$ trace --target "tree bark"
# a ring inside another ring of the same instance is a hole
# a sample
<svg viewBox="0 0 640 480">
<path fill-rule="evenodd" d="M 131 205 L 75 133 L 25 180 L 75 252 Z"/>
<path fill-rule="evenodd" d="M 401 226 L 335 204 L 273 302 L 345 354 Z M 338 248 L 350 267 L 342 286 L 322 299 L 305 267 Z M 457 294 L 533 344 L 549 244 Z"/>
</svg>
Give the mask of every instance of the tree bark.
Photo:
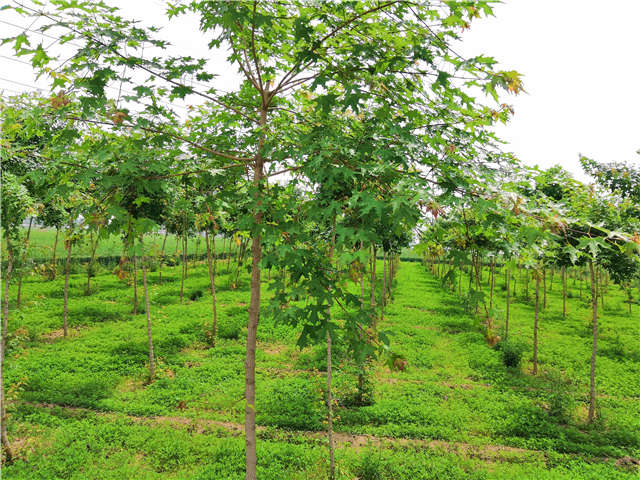
<svg viewBox="0 0 640 480">
<path fill-rule="evenodd" d="M 158 267 L 159 273 L 159 283 L 161 286 L 162 282 L 162 268 L 164 261 L 164 257 L 165 247 L 167 239 L 168 234 L 168 230 L 166 230 L 165 233 L 163 242 L 160 255 L 160 259 Z"/>
<path fill-rule="evenodd" d="M 547 280 L 546 269 L 543 269 L 543 310 L 546 310 L 547 306 Z"/>
<path fill-rule="evenodd" d="M 511 276 L 511 272 L 510 267 L 507 268 L 506 289 L 506 310 L 505 333 L 505 341 L 509 340 L 508 339 L 509 325 L 510 315 L 510 294 L 511 290 L 510 286 Z"/>
<path fill-rule="evenodd" d="M 217 334 L 217 317 L 216 300 L 215 277 L 215 270 L 212 259 L 212 249 L 210 243 L 208 230 L 205 230 L 205 239 L 207 251 L 207 259 L 209 275 L 212 300 L 212 313 L 213 317 L 212 332 L 212 346 L 215 347 Z M 215 237 L 214 235 L 213 254 L 215 256 Z"/>
<path fill-rule="evenodd" d="M 590 366 L 590 399 L 588 415 L 588 422 L 592 423 L 595 417 L 596 397 L 595 372 L 596 366 L 597 345 L 598 331 L 597 313 L 598 307 L 598 299 L 596 277 L 594 270 L 593 261 L 590 260 L 589 264 L 590 270 L 592 289 L 592 333 L 593 337 L 592 346 L 592 352 Z"/>
<path fill-rule="evenodd" d="M 150 306 L 148 289 L 146 261 L 146 256 L 143 252 L 142 260 L 143 282 L 147 328 L 148 345 L 149 367 L 149 383 L 153 383 L 155 372 L 155 366 L 153 346 L 152 332 L 150 314 Z M 144 250 L 143 239 L 141 236 L 140 243 L 141 246 Z"/>
<path fill-rule="evenodd" d="M 18 272 L 18 283 L 16 304 L 16 308 L 20 308 L 21 304 L 21 291 L 23 275 L 23 272 L 27 257 L 27 253 L 29 245 L 31 231 L 32 227 L 33 217 L 30 217 L 29 225 L 27 233 L 25 240 L 25 245 L 20 264 L 20 268 Z"/>
<path fill-rule="evenodd" d="M 90 296 L 91 288 L 91 275 L 97 249 L 99 242 L 99 237 L 100 231 L 98 228 L 97 237 L 94 244 L 93 237 L 93 233 L 90 234 L 90 242 L 92 246 L 90 261 L 88 265 L 87 272 L 87 283 L 86 294 Z"/>
<path fill-rule="evenodd" d="M 182 276 L 181 277 L 180 300 L 181 304 L 183 302 L 184 290 L 184 284 L 186 273 L 186 264 L 185 266 L 186 260 L 186 249 L 185 240 L 186 234 L 183 233 L 182 240 L 181 238 L 183 248 L 182 257 L 181 268 L 182 266 L 181 272 Z"/>
<path fill-rule="evenodd" d="M 377 323 L 376 302 L 375 296 L 376 274 L 376 263 L 377 249 L 375 245 L 372 245 L 371 266 L 371 276 L 370 283 L 371 281 L 370 302 L 370 306 L 372 310 L 372 323 L 374 331 L 378 330 L 377 329 Z"/>
<path fill-rule="evenodd" d="M 536 280 L 535 303 L 535 317 L 534 321 L 533 344 L 533 375 L 537 375 L 538 369 L 538 327 L 540 304 L 540 271 L 536 271 Z"/>
<path fill-rule="evenodd" d="M 52 267 L 52 280 L 56 280 L 55 279 L 57 275 L 57 265 L 56 261 L 57 257 L 57 248 L 59 233 L 59 227 L 56 227 L 56 233 L 53 250 Z"/>
<path fill-rule="evenodd" d="M 133 289 L 134 293 L 133 306 L 133 315 L 137 315 L 138 298 L 137 285 L 137 257 L 134 250 L 133 257 Z"/>
<path fill-rule="evenodd" d="M 328 424 L 327 431 L 329 447 L 330 464 L 329 467 L 329 480 L 333 480 L 335 476 L 335 457 L 334 450 L 333 427 L 333 409 L 332 386 L 332 340 L 329 326 L 327 326 L 327 416 Z M 329 255 L 329 265 L 333 267 L 333 258 L 335 246 L 336 217 L 334 214 L 332 229 L 332 234 Z M 328 323 L 331 319 L 331 307 L 327 306 Z"/>
<path fill-rule="evenodd" d="M 229 243 L 227 252 L 226 253 L 227 257 L 227 261 L 226 272 L 228 275 L 230 272 L 230 265 L 232 254 L 232 239 L 230 236 L 229 241 Z"/>
<path fill-rule="evenodd" d="M 490 268 L 489 282 L 490 284 L 490 311 L 493 307 L 493 299 L 495 280 L 495 257 L 492 257 Z"/>
<path fill-rule="evenodd" d="M 563 317 L 566 317 L 567 313 L 567 307 L 566 303 L 567 297 L 567 276 L 566 267 L 562 267 L 562 280 L 563 294 L 562 292 L 563 300 Z"/>
<path fill-rule="evenodd" d="M 391 274 L 390 271 L 390 265 L 389 254 L 383 250 L 383 283 L 382 302 L 382 306 L 386 305 L 387 297 L 387 284 Z"/>
<path fill-rule="evenodd" d="M 257 331 L 260 315 L 261 279 L 261 273 L 260 264 L 262 256 L 262 239 L 260 231 L 262 222 L 261 201 L 261 185 L 264 173 L 264 161 L 262 154 L 264 143 L 264 137 L 261 137 L 254 163 L 254 174 L 253 183 L 256 190 L 253 217 L 255 230 L 252 240 L 252 265 L 250 287 L 250 299 L 246 346 L 245 369 L 245 442 L 246 467 L 245 480 L 257 480 L 256 422 L 255 389 L 255 369 L 256 365 L 255 358 L 257 338 Z M 260 112 L 260 127 L 267 124 L 267 106 L 264 100 Z"/>
<path fill-rule="evenodd" d="M 11 447 L 8 438 L 6 424 L 7 419 L 5 398 L 4 393 L 4 379 L 3 375 L 6 340 L 8 329 L 9 305 L 9 288 L 13 266 L 13 254 L 9 239 L 7 237 L 7 253 L 8 259 L 6 276 L 4 280 L 3 306 L 2 335 L 0 339 L 0 437 L 2 448 L 5 454 L 5 464 L 11 463 L 13 459 Z"/>
<path fill-rule="evenodd" d="M 68 290 L 69 286 L 70 266 L 70 262 L 72 246 L 72 240 L 70 237 L 66 242 L 67 255 L 65 265 L 65 273 L 64 296 L 64 316 L 63 323 L 64 337 L 66 338 L 68 334 Z"/>
</svg>

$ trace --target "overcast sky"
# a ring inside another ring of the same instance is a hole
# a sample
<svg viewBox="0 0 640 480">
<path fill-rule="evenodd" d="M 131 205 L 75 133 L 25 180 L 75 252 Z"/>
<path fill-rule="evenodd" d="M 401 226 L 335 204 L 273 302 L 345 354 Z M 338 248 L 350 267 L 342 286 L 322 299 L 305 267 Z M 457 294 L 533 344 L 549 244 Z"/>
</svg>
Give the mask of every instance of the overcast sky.
<svg viewBox="0 0 640 480">
<path fill-rule="evenodd" d="M 495 17 L 475 20 L 457 50 L 465 56 L 484 54 L 497 58 L 501 69 L 515 69 L 524 75 L 526 93 L 516 96 L 504 96 L 504 102 L 514 105 L 515 115 L 509 124 L 497 128 L 498 135 L 508 142 L 504 149 L 512 151 L 526 164 L 546 167 L 560 163 L 578 178 L 585 180 L 578 163 L 578 154 L 582 153 L 601 161 L 631 161 L 640 165 L 640 156 L 636 152 L 640 147 L 640 0 L 508 0 L 494 7 Z M 175 52 L 211 58 L 220 76 L 217 87 L 233 86 L 236 74 L 224 63 L 224 55 L 214 56 L 205 48 L 194 17 L 178 18 L 168 22 L 164 16 L 162 0 L 112 0 L 107 2 L 120 6 L 127 15 L 141 19 L 146 23 L 165 27 L 163 35 L 175 45 Z M 36 81 L 29 66 L 8 59 L 12 54 L 11 48 L 0 46 L 0 89 L 9 95 L 17 90 L 33 90 L 19 84 L 47 86 L 45 81 Z M 28 27 L 26 19 L 0 11 L 0 20 Z M 0 22 L 0 37 L 15 34 L 20 30 Z"/>
</svg>

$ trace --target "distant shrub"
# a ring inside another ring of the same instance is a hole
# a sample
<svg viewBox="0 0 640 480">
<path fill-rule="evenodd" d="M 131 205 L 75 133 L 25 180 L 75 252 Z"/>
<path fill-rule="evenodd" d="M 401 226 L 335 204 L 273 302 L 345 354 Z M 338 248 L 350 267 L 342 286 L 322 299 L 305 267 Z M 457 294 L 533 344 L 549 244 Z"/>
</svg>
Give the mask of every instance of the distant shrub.
<svg viewBox="0 0 640 480">
<path fill-rule="evenodd" d="M 509 340 L 507 341 L 500 342 L 496 345 L 496 349 L 502 352 L 502 359 L 505 366 L 509 368 L 520 368 L 524 354 L 526 350 L 526 345 L 520 341 L 514 340 Z"/>
<path fill-rule="evenodd" d="M 198 300 L 203 297 L 203 291 L 200 289 L 199 289 L 192 292 L 189 297 L 191 301 L 195 301 Z"/>
<path fill-rule="evenodd" d="M 340 405 L 347 407 L 360 407 L 373 405 L 374 401 L 374 385 L 370 371 L 367 368 L 360 376 L 358 370 L 355 366 L 349 375 L 345 375 L 343 379 L 339 380 L 336 378 L 335 386 L 336 392 L 336 398 Z"/>
<path fill-rule="evenodd" d="M 547 395 L 548 413 L 551 418 L 558 422 L 565 423 L 569 422 L 576 407 L 576 401 L 571 386 L 571 382 L 563 377 L 562 373 L 556 370 L 552 370 L 545 373 L 545 379 L 552 385 Z"/>
</svg>

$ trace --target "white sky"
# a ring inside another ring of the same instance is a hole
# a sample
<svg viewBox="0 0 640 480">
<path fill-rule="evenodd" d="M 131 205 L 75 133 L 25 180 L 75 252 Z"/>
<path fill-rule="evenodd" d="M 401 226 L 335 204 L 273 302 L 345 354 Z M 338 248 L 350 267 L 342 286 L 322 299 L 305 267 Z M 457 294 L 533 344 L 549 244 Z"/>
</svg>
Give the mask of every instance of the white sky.
<svg viewBox="0 0 640 480">
<path fill-rule="evenodd" d="M 504 149 L 512 151 L 526 164 L 547 167 L 559 163 L 579 178 L 586 181 L 578 162 L 579 152 L 602 161 L 625 160 L 640 164 L 640 157 L 636 152 L 640 146 L 640 0 L 508 0 L 495 7 L 495 18 L 475 20 L 456 49 L 465 56 L 484 54 L 497 58 L 501 69 L 516 70 L 523 74 L 527 93 L 516 96 L 504 96 L 503 101 L 514 106 L 516 114 L 508 125 L 496 127 L 497 134 L 508 142 Z M 220 76 L 216 86 L 232 88 L 237 73 L 224 62 L 224 54 L 214 55 L 206 48 L 194 17 L 181 17 L 166 21 L 162 0 L 112 0 L 107 2 L 121 7 L 124 14 L 164 28 L 161 36 L 174 44 L 176 53 L 210 58 Z M 0 89 L 10 94 L 18 90 L 33 90 L 10 81 L 47 88 L 46 80 L 37 81 L 29 66 L 10 60 L 13 51 L 6 45 L 0 48 Z M 0 12 L 0 20 L 28 27 L 27 20 L 12 13 Z M 17 34 L 20 30 L 0 22 L 0 37 Z M 52 40 L 44 38 L 46 46 Z"/>
</svg>

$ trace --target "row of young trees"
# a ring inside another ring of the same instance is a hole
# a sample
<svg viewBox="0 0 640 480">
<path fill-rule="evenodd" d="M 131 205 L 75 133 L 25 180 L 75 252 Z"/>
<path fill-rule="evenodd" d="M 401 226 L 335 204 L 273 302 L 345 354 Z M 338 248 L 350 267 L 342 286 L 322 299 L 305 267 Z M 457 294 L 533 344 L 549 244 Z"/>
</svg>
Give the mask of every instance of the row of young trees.
<svg viewBox="0 0 640 480">
<path fill-rule="evenodd" d="M 497 99 L 498 87 L 516 93 L 523 87 L 517 72 L 496 70 L 490 57 L 461 58 L 449 45 L 475 18 L 492 13 L 488 0 L 416 2 L 402 0 L 317 3 L 304 1 L 190 2 L 167 7 L 167 16 L 198 15 L 205 46 L 228 52 L 227 60 L 242 77 L 230 92 L 215 88 L 216 68 L 202 59 L 169 56 L 155 28 L 144 28 L 105 3 L 52 0 L 46 8 L 35 2 L 14 8 L 19 13 L 40 20 L 38 30 L 54 34 L 74 52 L 67 58 L 58 58 L 54 45 L 35 44 L 28 30 L 10 39 L 18 56 L 28 56 L 38 73 L 52 76 L 54 95 L 48 99 L 16 99 L 3 105 L 7 150 L 2 159 L 29 168 L 19 173 L 3 167 L 4 177 L 34 184 L 31 192 L 45 209 L 61 205 L 63 214 L 50 222 L 59 228 L 66 223 L 67 259 L 76 236 L 78 214 L 82 214 L 96 239 L 105 234 L 122 235 L 129 255 L 141 260 L 148 331 L 150 381 L 153 377 L 152 333 L 147 285 L 145 237 L 160 226 L 183 235 L 191 228 L 205 231 L 212 289 L 214 337 L 216 323 L 213 240 L 225 223 L 246 234 L 243 248 L 250 248 L 250 297 L 245 364 L 245 416 L 246 478 L 252 480 L 257 476 L 255 385 L 256 334 L 259 325 L 262 275 L 265 268 L 289 272 L 273 281 L 273 313 L 281 321 L 303 325 L 301 343 L 323 340 L 328 348 L 327 396 L 330 456 L 329 478 L 334 478 L 331 400 L 331 344 L 341 337 L 363 363 L 385 339 L 377 330 L 373 288 L 368 306 L 364 300 L 364 266 L 371 257 L 370 276 L 375 279 L 375 260 L 380 248 L 390 256 L 409 240 L 410 232 L 431 198 L 466 196 L 483 174 L 490 177 L 500 157 L 485 126 L 508 119 L 509 106 L 479 103 L 470 92 L 483 92 Z M 190 97 L 203 103 L 180 115 L 171 101 Z M 105 90 L 111 83 L 131 92 L 119 99 L 109 98 Z M 360 295 L 352 293 L 345 280 L 351 274 L 361 281 Z M 17 245 L 18 228 L 5 228 L 6 245 Z M 20 224 L 19 216 L 9 215 L 3 202 L 3 219 Z"/>
<path fill-rule="evenodd" d="M 468 303 L 476 314 L 482 313 L 487 341 L 492 345 L 509 340 L 510 306 L 518 291 L 523 299 L 530 299 L 530 283 L 534 299 L 532 375 L 538 373 L 538 326 L 540 313 L 547 308 L 547 294 L 553 287 L 554 275 L 559 275 L 562 288 L 562 316 L 568 314 L 567 297 L 569 276 L 580 282 L 580 297 L 584 277 L 588 280 L 591 303 L 592 351 L 590 362 L 590 395 L 588 421 L 594 421 L 596 409 L 596 368 L 599 304 L 604 310 L 606 294 L 610 279 L 624 291 L 630 316 L 635 295 L 640 295 L 640 199 L 638 195 L 640 172 L 630 164 L 599 164 L 587 158 L 581 158 L 585 171 L 596 176 L 597 185 L 586 185 L 573 179 L 569 173 L 558 166 L 542 172 L 536 169 L 512 171 L 495 187 L 489 187 L 453 207 L 432 207 L 432 221 L 423 235 L 420 249 L 434 272 L 462 296 L 464 291 Z M 505 279 L 506 305 L 497 305 L 494 296 L 496 280 L 502 271 Z M 497 318 L 503 318 L 502 335 L 498 335 Z M 483 270 L 488 270 L 485 288 Z"/>
</svg>

